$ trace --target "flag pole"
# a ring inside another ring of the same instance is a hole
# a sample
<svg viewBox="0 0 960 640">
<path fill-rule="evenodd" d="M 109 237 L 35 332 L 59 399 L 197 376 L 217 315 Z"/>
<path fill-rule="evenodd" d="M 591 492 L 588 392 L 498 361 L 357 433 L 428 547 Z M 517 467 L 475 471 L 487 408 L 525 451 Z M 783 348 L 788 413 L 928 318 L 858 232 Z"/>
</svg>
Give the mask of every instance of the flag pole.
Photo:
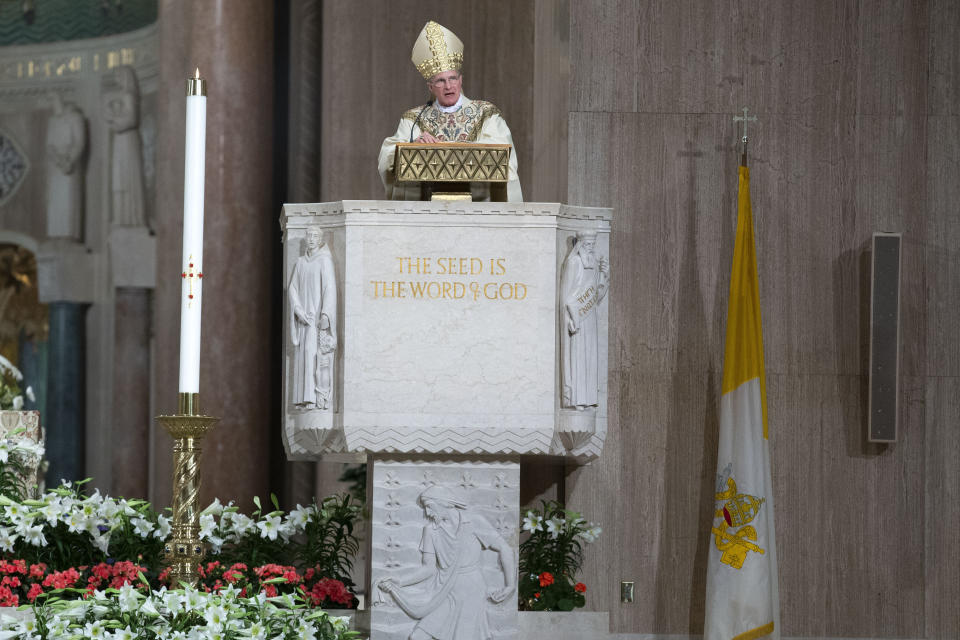
<svg viewBox="0 0 960 640">
<path fill-rule="evenodd" d="M 754 122 L 758 120 L 757 116 L 748 116 L 748 107 L 742 108 L 743 116 L 734 116 L 733 119 L 736 122 L 743 122 L 743 134 L 741 139 L 743 144 L 743 148 L 741 156 L 741 166 L 747 167 L 747 153 L 748 143 L 747 126 L 748 122 Z"/>
</svg>

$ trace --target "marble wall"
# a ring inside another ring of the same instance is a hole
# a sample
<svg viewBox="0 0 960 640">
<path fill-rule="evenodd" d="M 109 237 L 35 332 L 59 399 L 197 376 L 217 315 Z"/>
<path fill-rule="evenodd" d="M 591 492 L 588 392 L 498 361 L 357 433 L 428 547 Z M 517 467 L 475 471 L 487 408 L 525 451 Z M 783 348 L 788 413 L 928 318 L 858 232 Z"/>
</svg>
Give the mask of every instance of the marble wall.
<svg viewBox="0 0 960 640">
<path fill-rule="evenodd" d="M 534 3 L 503 0 L 479 3 L 411 0 L 388 2 L 361 0 L 350 2 L 322 2 L 322 29 L 320 86 L 319 171 L 319 200 L 383 198 L 383 188 L 375 166 L 382 140 L 395 132 L 401 113 L 429 98 L 425 83 L 410 61 L 410 51 L 419 32 L 427 21 L 433 19 L 456 33 L 465 42 L 463 93 L 469 97 L 487 99 L 499 107 L 513 134 L 520 174 L 524 189 L 533 170 L 533 83 Z"/>
<path fill-rule="evenodd" d="M 588 607 L 610 611 L 613 631 L 641 633 L 701 633 L 716 444 L 726 302 L 736 211 L 737 130 L 730 118 L 745 105 L 760 118 L 751 130 L 750 164 L 764 322 L 784 635 L 951 638 L 960 628 L 960 527 L 958 442 L 960 343 L 957 320 L 960 175 L 959 51 L 960 11 L 953 2 L 904 0 L 745 4 L 732 2 L 591 0 L 569 4 L 569 203 L 613 207 L 610 427 L 603 463 L 572 471 L 566 478 L 567 501 L 607 527 L 587 560 Z M 898 442 L 888 446 L 865 443 L 870 239 L 874 230 L 903 233 L 900 430 Z M 619 603 L 619 581 L 635 580 L 638 597 L 632 605 Z"/>
</svg>

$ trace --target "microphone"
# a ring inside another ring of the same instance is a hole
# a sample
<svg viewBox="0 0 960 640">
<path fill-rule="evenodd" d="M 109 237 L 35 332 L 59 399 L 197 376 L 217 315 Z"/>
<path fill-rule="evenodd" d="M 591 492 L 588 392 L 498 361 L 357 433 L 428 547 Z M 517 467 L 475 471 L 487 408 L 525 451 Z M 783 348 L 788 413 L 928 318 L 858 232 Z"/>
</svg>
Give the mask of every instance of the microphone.
<svg viewBox="0 0 960 640">
<path fill-rule="evenodd" d="M 420 119 L 424 111 L 432 105 L 433 100 L 431 97 L 420 111 L 415 121 L 411 131 L 409 142 L 413 142 L 414 129 L 419 126 Z"/>
</svg>

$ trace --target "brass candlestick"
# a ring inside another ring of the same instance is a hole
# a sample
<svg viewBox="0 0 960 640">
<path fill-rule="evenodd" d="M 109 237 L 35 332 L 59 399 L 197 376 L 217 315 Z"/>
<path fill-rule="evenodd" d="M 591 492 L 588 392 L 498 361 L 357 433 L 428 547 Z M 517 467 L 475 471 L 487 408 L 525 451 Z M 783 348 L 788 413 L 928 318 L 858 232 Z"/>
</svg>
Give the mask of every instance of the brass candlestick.
<svg viewBox="0 0 960 640">
<path fill-rule="evenodd" d="M 169 567 L 173 585 L 178 586 L 182 581 L 194 587 L 198 579 L 198 568 L 205 554 L 206 546 L 199 537 L 199 510 L 200 464 L 203 440 L 209 430 L 215 425 L 219 418 L 200 415 L 199 393 L 180 393 L 178 397 L 178 415 L 156 417 L 174 439 L 173 457 L 172 537 L 165 546 L 165 559 Z"/>
</svg>

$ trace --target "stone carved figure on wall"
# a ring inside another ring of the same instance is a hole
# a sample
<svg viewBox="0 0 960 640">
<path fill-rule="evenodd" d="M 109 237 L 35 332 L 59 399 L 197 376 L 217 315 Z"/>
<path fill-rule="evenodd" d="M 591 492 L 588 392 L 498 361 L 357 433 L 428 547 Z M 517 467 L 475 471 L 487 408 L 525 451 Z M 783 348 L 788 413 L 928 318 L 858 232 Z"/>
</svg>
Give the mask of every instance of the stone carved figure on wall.
<svg viewBox="0 0 960 640">
<path fill-rule="evenodd" d="M 50 164 L 48 172 L 46 212 L 47 236 L 53 238 L 68 238 L 75 241 L 82 240 L 83 184 L 82 157 L 86 146 L 86 127 L 83 115 L 79 108 L 71 103 L 65 103 L 58 92 L 47 93 L 49 103 L 53 110 L 47 124 L 46 141 L 46 153 Z"/>
<path fill-rule="evenodd" d="M 597 316 L 599 307 L 609 288 L 609 266 L 604 256 L 597 257 L 595 252 L 596 234 L 592 232 L 577 233 L 575 242 L 563 265 L 560 289 L 561 315 L 562 407 L 580 410 L 598 406 L 599 388 L 598 358 L 599 354 Z"/>
<path fill-rule="evenodd" d="M 306 230 L 306 253 L 297 259 L 289 284 L 288 293 L 291 341 L 294 347 L 293 404 L 302 408 L 330 409 L 332 400 L 334 364 L 337 343 L 336 334 L 336 315 L 337 299 L 335 271 L 332 256 L 319 227 L 312 226 Z"/>
<path fill-rule="evenodd" d="M 124 65 L 116 68 L 114 72 L 115 87 L 105 92 L 102 99 L 103 116 L 113 135 L 111 159 L 111 223 L 121 226 L 146 226 L 143 169 L 139 117 L 140 97 L 136 76 L 132 67 Z"/>
<path fill-rule="evenodd" d="M 488 614 L 489 603 L 502 603 L 515 592 L 516 572 L 513 549 L 486 519 L 470 510 L 468 505 L 443 486 L 433 484 L 420 494 L 418 501 L 429 523 L 424 526 L 420 544 L 421 564 L 417 569 L 405 572 L 396 578 L 386 578 L 378 582 L 377 589 L 390 595 L 401 610 L 417 621 L 409 640 L 447 639 L 452 640 L 487 640 L 492 637 Z M 482 570 L 485 550 L 496 552 L 504 584 L 487 588 Z M 409 589 L 415 585 L 420 585 L 419 589 Z"/>
</svg>

